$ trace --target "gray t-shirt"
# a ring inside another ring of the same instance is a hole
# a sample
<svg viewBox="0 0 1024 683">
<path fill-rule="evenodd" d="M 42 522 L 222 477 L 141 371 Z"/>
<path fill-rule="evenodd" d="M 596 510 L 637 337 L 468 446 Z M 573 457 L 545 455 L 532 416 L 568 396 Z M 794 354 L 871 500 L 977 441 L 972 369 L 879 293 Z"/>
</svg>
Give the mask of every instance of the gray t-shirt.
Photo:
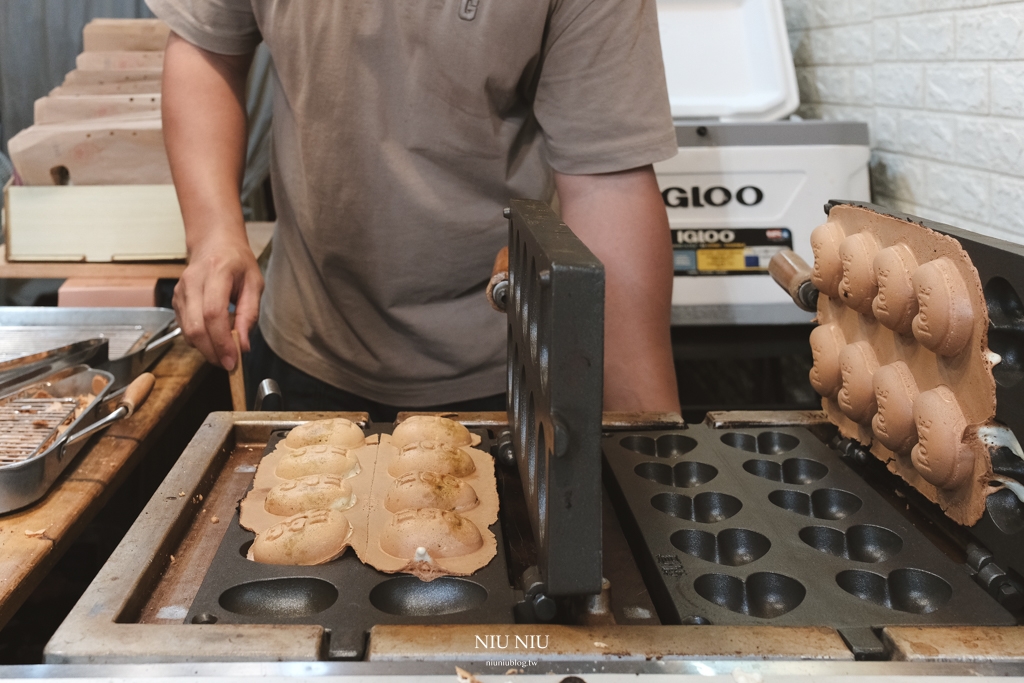
<svg viewBox="0 0 1024 683">
<path fill-rule="evenodd" d="M 243 54 L 265 40 L 276 67 L 271 175 L 278 217 L 259 325 L 271 349 L 294 366 L 339 388 L 391 405 L 424 406 L 501 393 L 505 384 L 506 323 L 485 301 L 484 290 L 496 252 L 508 241 L 502 210 L 511 198 L 551 199 L 552 169 L 565 174 L 595 174 L 629 169 L 672 157 L 677 150 L 667 97 L 654 0 L 146 0 L 153 11 L 184 39 L 214 53 Z"/>
</svg>

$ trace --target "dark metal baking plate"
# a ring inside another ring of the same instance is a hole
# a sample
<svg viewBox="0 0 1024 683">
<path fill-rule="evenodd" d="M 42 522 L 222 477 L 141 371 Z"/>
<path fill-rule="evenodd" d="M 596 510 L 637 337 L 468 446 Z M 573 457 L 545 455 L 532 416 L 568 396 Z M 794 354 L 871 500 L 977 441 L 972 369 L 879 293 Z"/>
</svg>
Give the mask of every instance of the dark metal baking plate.
<svg viewBox="0 0 1024 683">
<path fill-rule="evenodd" d="M 830 627 L 840 629 L 894 625 L 1012 625 L 1015 619 L 972 581 L 965 567 L 951 561 L 806 428 L 719 430 L 699 424 L 682 431 L 610 435 L 603 440 L 603 452 L 611 474 L 609 487 L 627 525 L 632 527 L 639 562 L 663 623 L 756 624 Z"/>
<path fill-rule="evenodd" d="M 444 577 L 427 583 L 407 574 L 385 574 L 361 562 L 350 549 L 339 559 L 323 565 L 308 567 L 267 565 L 249 561 L 245 556 L 255 535 L 241 528 L 236 511 L 187 616 L 186 623 L 319 624 L 329 631 L 326 657 L 333 659 L 362 659 L 369 629 L 376 624 L 486 623 L 513 623 L 514 594 L 508 580 L 500 524 L 496 523 L 489 528 L 497 536 L 497 555 L 486 566 L 470 577 Z M 286 432 L 274 433 L 264 453 L 268 454 Z"/>
</svg>

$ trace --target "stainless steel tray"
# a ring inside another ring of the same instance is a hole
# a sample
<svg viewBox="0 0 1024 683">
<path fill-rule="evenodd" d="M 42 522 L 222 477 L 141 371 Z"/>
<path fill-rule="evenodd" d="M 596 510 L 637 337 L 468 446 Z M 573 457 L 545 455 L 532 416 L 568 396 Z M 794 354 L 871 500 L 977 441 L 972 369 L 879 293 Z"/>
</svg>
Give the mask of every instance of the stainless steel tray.
<svg viewBox="0 0 1024 683">
<path fill-rule="evenodd" d="M 110 340 L 109 358 L 113 360 L 127 355 L 143 347 L 153 338 L 168 329 L 175 319 L 173 310 L 162 308 L 71 308 L 49 307 L 0 307 L 0 361 L 47 350 L 75 342 L 98 337 Z"/>
<path fill-rule="evenodd" d="M 40 499 L 49 489 L 57 478 L 84 445 L 94 428 L 99 428 L 99 409 L 115 378 L 110 373 L 92 369 L 82 364 L 56 372 L 45 380 L 24 389 L 13 396 L 30 395 L 41 388 L 56 399 L 92 394 L 95 378 L 102 378 L 105 384 L 89 404 L 48 447 L 32 457 L 13 464 L 0 465 L 0 515 L 29 505 Z M 0 441 L 5 437 L 0 433 Z"/>
</svg>

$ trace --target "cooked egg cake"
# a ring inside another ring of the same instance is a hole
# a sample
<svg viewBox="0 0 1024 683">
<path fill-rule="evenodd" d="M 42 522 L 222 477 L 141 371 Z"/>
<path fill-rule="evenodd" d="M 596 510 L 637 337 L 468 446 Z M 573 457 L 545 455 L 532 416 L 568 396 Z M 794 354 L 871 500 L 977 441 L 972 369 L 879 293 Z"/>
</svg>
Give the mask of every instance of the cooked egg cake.
<svg viewBox="0 0 1024 683">
<path fill-rule="evenodd" d="M 331 474 L 343 477 L 353 476 L 358 473 L 360 468 L 358 460 L 349 449 L 332 445 L 314 445 L 295 449 L 282 457 L 275 470 L 275 475 L 283 479 L 296 479 L 304 476 L 322 474 Z"/>
<path fill-rule="evenodd" d="M 340 556 L 347 546 L 353 529 L 344 513 L 334 510 L 315 510 L 297 514 L 269 528 L 257 535 L 250 549 L 250 558 L 258 562 L 267 564 L 309 566 L 326 563 Z"/>
<path fill-rule="evenodd" d="M 461 478 L 472 474 L 476 469 L 472 459 L 464 450 L 439 442 L 427 440 L 408 444 L 401 448 L 398 455 L 388 466 L 388 473 L 395 478 L 411 472 L 428 471 Z"/>
<path fill-rule="evenodd" d="M 429 509 L 405 510 L 393 515 L 389 523 L 381 531 L 380 546 L 383 551 L 394 557 L 406 559 L 414 559 L 418 548 L 424 548 L 433 559 L 467 555 L 479 549 L 484 544 L 479 529 L 472 522 L 456 512 Z"/>
<path fill-rule="evenodd" d="M 340 476 L 329 474 L 309 475 L 286 481 L 274 487 L 269 491 L 265 503 L 265 510 L 273 515 L 290 516 L 309 510 L 324 509 L 344 510 L 352 506 L 354 502 L 351 485 Z"/>
<path fill-rule="evenodd" d="M 398 512 L 407 509 L 436 508 L 441 510 L 462 512 L 476 507 L 479 503 L 475 490 L 468 484 L 453 476 L 429 471 L 407 472 L 395 480 L 388 492 L 385 501 L 385 507 L 392 512 Z"/>
</svg>

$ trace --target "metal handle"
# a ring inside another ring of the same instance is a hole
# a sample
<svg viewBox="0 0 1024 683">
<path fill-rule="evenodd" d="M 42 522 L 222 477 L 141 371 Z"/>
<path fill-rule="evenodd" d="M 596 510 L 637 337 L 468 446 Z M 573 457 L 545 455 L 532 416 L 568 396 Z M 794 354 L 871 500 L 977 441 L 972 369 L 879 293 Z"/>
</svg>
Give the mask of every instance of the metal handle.
<svg viewBox="0 0 1024 683">
<path fill-rule="evenodd" d="M 790 250 L 783 250 L 774 255 L 769 263 L 769 273 L 775 282 L 787 292 L 797 306 L 806 311 L 813 312 L 817 311 L 817 303 L 818 291 L 811 282 L 812 269 L 799 255 Z"/>
<path fill-rule="evenodd" d="M 283 396 L 280 388 L 278 384 L 274 379 L 266 378 L 258 385 L 254 403 L 254 411 L 262 411 L 265 403 L 270 404 L 266 410 L 283 410 Z"/>
<path fill-rule="evenodd" d="M 509 285 L 508 247 L 506 246 L 499 251 L 496 257 L 492 271 L 492 275 L 487 285 L 486 294 L 489 303 L 497 312 L 505 312 L 506 308 Z"/>
<path fill-rule="evenodd" d="M 118 402 L 117 408 L 108 415 L 92 424 L 88 427 L 71 435 L 65 436 L 64 440 L 60 447 L 60 460 L 64 458 L 64 453 L 69 446 L 87 439 L 98 431 L 121 419 L 129 417 L 143 404 L 148 397 L 155 383 L 154 374 L 146 372 L 137 377 L 126 389 Z"/>
<path fill-rule="evenodd" d="M 147 344 L 145 349 L 145 353 L 149 353 L 161 349 L 172 341 L 182 333 L 182 328 L 176 324 L 168 332 Z"/>
</svg>

